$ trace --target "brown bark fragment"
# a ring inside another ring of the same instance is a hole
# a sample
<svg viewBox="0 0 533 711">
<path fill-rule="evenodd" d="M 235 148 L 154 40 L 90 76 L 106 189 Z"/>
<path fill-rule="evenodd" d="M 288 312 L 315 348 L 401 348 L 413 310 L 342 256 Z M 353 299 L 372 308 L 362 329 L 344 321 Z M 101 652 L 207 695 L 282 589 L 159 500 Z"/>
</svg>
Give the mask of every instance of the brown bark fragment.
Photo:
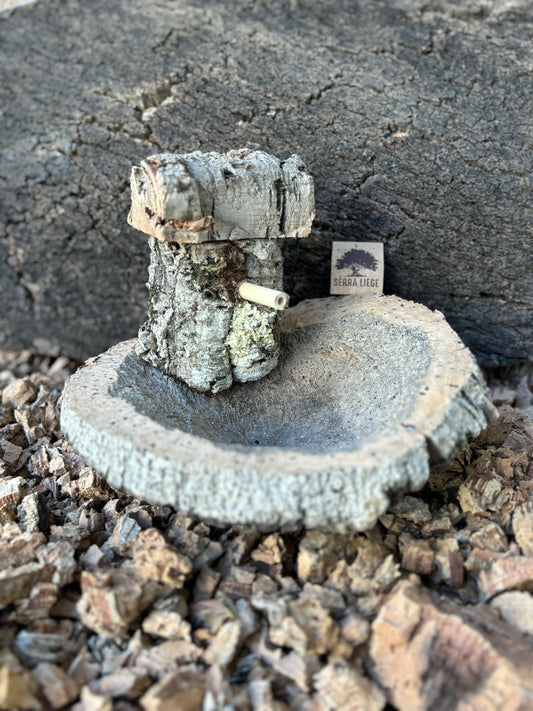
<svg viewBox="0 0 533 711">
<path fill-rule="evenodd" d="M 86 552 L 80 555 L 80 561 L 86 570 L 90 571 L 94 571 L 102 567 L 105 561 L 105 554 L 95 543 L 88 548 Z"/>
<path fill-rule="evenodd" d="M 237 566 L 242 565 L 247 559 L 260 537 L 259 532 L 253 528 L 238 525 L 229 527 L 223 536 L 220 540 L 226 549 L 231 560 Z"/>
<path fill-rule="evenodd" d="M 268 535 L 251 554 L 251 558 L 273 578 L 280 578 L 283 568 L 283 561 L 286 554 L 286 548 L 279 533 Z"/>
<path fill-rule="evenodd" d="M 91 533 L 104 530 L 105 524 L 103 513 L 92 508 L 83 508 L 80 513 L 79 523 L 80 527 L 85 528 Z"/>
<path fill-rule="evenodd" d="M 51 610 L 57 601 L 59 592 L 58 584 L 49 582 L 38 582 L 32 588 L 28 597 L 15 601 L 15 610 L 9 616 L 9 620 L 21 624 L 28 624 L 35 620 L 44 619 L 48 618 Z"/>
<path fill-rule="evenodd" d="M 142 529 L 141 527 L 133 517 L 129 515 L 124 515 L 119 517 L 113 529 L 112 534 L 105 544 L 105 549 L 116 550 L 122 552 L 128 544 L 135 540 Z"/>
<path fill-rule="evenodd" d="M 194 531 L 185 531 L 179 540 L 174 539 L 174 543 L 179 552 L 185 555 L 192 560 L 195 570 L 201 570 L 207 565 L 211 564 L 223 555 L 224 549 L 222 545 L 217 541 L 213 541 L 206 535 L 200 535 Z"/>
<path fill-rule="evenodd" d="M 107 502 L 102 509 L 102 513 L 104 517 L 106 530 L 112 531 L 116 523 L 121 516 L 122 506 L 120 499 L 115 498 L 111 498 Z"/>
<path fill-rule="evenodd" d="M 0 538 L 1 561 L 0 568 L 17 567 L 35 560 L 35 552 L 38 547 L 47 541 L 45 537 L 41 532 L 23 532 L 16 523 L 11 523 L 4 526 Z"/>
<path fill-rule="evenodd" d="M 47 429 L 43 419 L 42 414 L 39 409 L 34 406 L 38 404 L 37 400 L 32 406 L 24 405 L 14 411 L 15 421 L 20 424 L 27 441 L 31 446 L 41 440 L 47 434 Z"/>
<path fill-rule="evenodd" d="M 20 709 L 26 711 L 39 711 L 42 707 L 36 696 L 36 686 L 29 672 L 25 670 L 20 670 L 12 668 L 9 664 L 6 663 L 0 666 L 0 709 L 7 711 L 11 711 L 14 709 Z"/>
<path fill-rule="evenodd" d="M 465 609 L 450 602 L 441 609 L 433 602 L 431 596 L 413 581 L 402 581 L 385 604 L 373 624 L 370 651 L 378 681 L 388 690 L 390 701 L 399 708 L 419 711 L 437 708 L 439 699 L 446 699 L 449 708 L 459 708 L 464 699 L 468 699 L 471 709 L 504 708 L 514 711 L 527 708 L 527 701 L 533 693 L 530 671 L 533 655 L 531 647 L 523 642 L 519 636 L 512 637 L 509 626 L 503 626 L 487 614 L 491 610 L 482 607 Z"/>
<path fill-rule="evenodd" d="M 531 500 L 517 507 L 513 515 L 512 524 L 513 532 L 523 554 L 529 556 L 533 556 L 533 502 Z"/>
<path fill-rule="evenodd" d="M 203 658 L 206 664 L 211 665 L 216 665 L 222 668 L 227 667 L 233 660 L 238 650 L 241 640 L 243 631 L 240 620 L 232 620 L 224 623 L 213 637 L 204 653 Z"/>
<path fill-rule="evenodd" d="M 20 502 L 23 496 L 24 489 L 26 488 L 26 481 L 21 476 L 16 477 L 0 478 L 0 509 L 14 509 Z"/>
<path fill-rule="evenodd" d="M 302 590 L 303 596 L 311 600 L 315 600 L 319 602 L 321 606 L 328 610 L 331 614 L 335 615 L 345 610 L 346 606 L 346 601 L 344 595 L 339 591 L 335 589 L 322 586 L 317 584 L 305 583 Z"/>
<path fill-rule="evenodd" d="M 145 711 L 175 711 L 179 709 L 183 711 L 201 711 L 202 703 L 205 693 L 205 682 L 200 672 L 195 668 L 184 668 L 179 671 L 168 674 L 160 681 L 151 687 L 140 699 L 140 704 Z"/>
<path fill-rule="evenodd" d="M 402 557 L 402 568 L 408 571 L 413 572 L 419 575 L 428 575 L 433 571 L 435 560 L 435 554 L 431 547 L 430 542 L 426 540 L 420 539 L 411 541 L 405 546 Z"/>
<path fill-rule="evenodd" d="M 120 635 L 125 633 L 133 620 L 161 594 L 160 586 L 156 582 L 146 581 L 140 577 L 136 570 L 129 566 L 124 565 L 120 568 L 104 572 L 97 571 L 93 572 L 83 571 L 81 577 L 82 596 L 77 606 L 78 611 L 84 624 L 91 629 L 101 634 Z"/>
<path fill-rule="evenodd" d="M 95 474 L 91 468 L 85 467 L 79 474 L 78 478 L 67 483 L 64 487 L 66 493 L 75 499 L 79 498 L 83 499 L 98 500 L 106 499 L 112 490 L 106 482 Z M 56 460 L 56 466 L 60 467 L 64 464 L 64 460 Z M 50 466 L 51 470 L 54 464 L 54 460 L 50 460 Z"/>
<path fill-rule="evenodd" d="M 28 563 L 24 565 L 16 567 L 10 567 L 0 571 L 0 609 L 15 601 L 28 596 L 36 582 L 50 581 L 54 572 L 52 565 L 37 563 Z"/>
<path fill-rule="evenodd" d="M 304 598 L 288 603 L 286 613 L 283 607 L 279 608 L 275 615 L 269 614 L 271 625 L 269 637 L 271 642 L 278 646 L 292 648 L 301 655 L 310 654 L 325 654 L 334 648 L 338 640 L 339 630 L 337 625 L 330 615 L 317 600 L 312 600 Z M 275 620 L 281 614 L 280 621 Z"/>
<path fill-rule="evenodd" d="M 300 543 L 297 561 L 297 573 L 300 581 L 320 584 L 330 575 L 340 557 L 344 555 L 347 541 L 346 537 L 338 535 L 330 536 L 317 531 L 308 531 Z"/>
<path fill-rule="evenodd" d="M 166 543 L 161 533 L 154 528 L 149 528 L 139 534 L 133 548 L 135 571 L 145 580 L 157 581 L 171 587 L 181 588 L 193 569 L 192 563 L 188 557 L 181 555 Z"/>
<path fill-rule="evenodd" d="M 4 389 L 2 393 L 2 405 L 12 408 L 17 408 L 25 404 L 33 402 L 37 396 L 38 392 L 38 389 L 29 378 L 23 378 L 15 381 L 6 387 Z"/>
<path fill-rule="evenodd" d="M 309 653 L 324 654 L 332 649 L 337 643 L 339 632 L 338 627 L 326 609 L 316 600 L 308 599 L 304 597 L 296 601 L 289 603 L 288 608 L 289 612 L 299 627 L 304 631 L 307 641 L 305 651 Z"/>
<path fill-rule="evenodd" d="M 453 532 L 453 525 L 450 516 L 445 515 L 440 517 L 439 517 L 425 523 L 421 527 L 421 533 L 427 537 L 433 537 L 442 536 Z"/>
<path fill-rule="evenodd" d="M 289 711 L 289 707 L 283 702 L 275 699 L 272 687 L 271 681 L 267 679 L 254 679 L 247 685 L 249 697 L 251 704 L 252 711 Z"/>
<path fill-rule="evenodd" d="M 191 626 L 189 622 L 184 620 L 181 615 L 177 612 L 169 610 L 153 610 L 144 620 L 142 624 L 142 628 L 145 633 L 150 635 L 167 639 L 177 639 L 190 640 L 191 636 Z"/>
<path fill-rule="evenodd" d="M 317 672 L 320 666 L 317 656 L 312 654 L 302 655 L 293 650 L 287 654 L 281 656 L 276 660 L 272 664 L 274 670 L 279 674 L 293 681 L 299 689 L 305 692 L 311 691 L 313 675 Z"/>
<path fill-rule="evenodd" d="M 428 505 L 419 498 L 411 496 L 405 496 L 392 507 L 391 506 L 391 511 L 399 517 L 416 524 L 419 525 L 431 520 L 432 517 Z"/>
<path fill-rule="evenodd" d="M 49 706 L 53 709 L 61 709 L 74 701 L 77 697 L 79 692 L 79 688 L 75 681 L 72 680 L 61 667 L 50 663 L 42 662 L 33 670 L 33 676 L 41 692 Z"/>
<path fill-rule="evenodd" d="M 307 652 L 308 638 L 305 632 L 290 615 L 286 614 L 284 607 L 280 606 L 276 609 L 268 609 L 269 628 L 268 639 L 274 645 L 280 647 L 290 647 L 302 655 Z"/>
<path fill-rule="evenodd" d="M 67 540 L 61 540 L 59 541 L 52 541 L 39 548 L 37 552 L 37 557 L 40 563 L 53 566 L 54 573 L 51 581 L 61 587 L 72 582 L 76 568 L 75 553 L 75 547 Z"/>
<path fill-rule="evenodd" d="M 250 637 L 260 629 L 260 620 L 259 616 L 253 609 L 250 601 L 244 599 L 240 599 L 235 602 L 235 615 L 241 624 L 242 630 L 241 636 L 244 640 Z"/>
<path fill-rule="evenodd" d="M 204 567 L 200 572 L 196 581 L 193 593 L 193 601 L 196 602 L 214 597 L 214 595 L 221 577 L 221 574 L 209 567 Z"/>
<path fill-rule="evenodd" d="M 495 522 L 491 521 L 484 524 L 481 529 L 474 532 L 470 537 L 470 541 L 473 546 L 482 549 L 487 549 L 496 552 L 505 552 L 509 550 L 509 543 L 505 534 L 501 527 Z"/>
<path fill-rule="evenodd" d="M 278 594 L 279 588 L 278 584 L 268 576 L 260 573 L 254 581 L 252 588 L 252 594 L 250 600 L 253 607 L 259 609 L 267 609 L 270 603 L 275 603 Z"/>
<path fill-rule="evenodd" d="M 344 559 L 338 562 L 327 580 L 327 584 L 337 588 L 346 593 L 357 595 L 375 595 L 387 590 L 400 575 L 399 565 L 394 561 L 394 557 L 383 543 L 360 536 L 357 540 L 352 543 L 356 552 L 355 560 L 349 565 Z"/>
<path fill-rule="evenodd" d="M 39 496 L 35 491 L 26 495 L 20 504 L 17 508 L 17 514 L 21 529 L 29 533 L 34 533 L 39 532 L 40 527 L 42 526 L 41 517 L 41 513 L 39 509 Z"/>
<path fill-rule="evenodd" d="M 459 501 L 464 512 L 492 518 L 500 522 L 505 529 L 510 521 L 512 513 L 517 506 L 526 501 L 529 495 L 528 489 L 521 486 L 522 481 L 527 471 L 529 458 L 525 451 L 515 451 L 511 446 L 513 433 L 504 441 L 506 445 L 495 450 L 491 448 L 483 451 L 470 469 L 469 475 L 459 489 Z"/>
<path fill-rule="evenodd" d="M 468 555 L 467 559 L 465 562 L 465 569 L 479 575 L 479 572 L 488 568 L 492 562 L 498 560 L 502 557 L 501 553 L 493 551 L 489 549 L 473 548 Z"/>
<path fill-rule="evenodd" d="M 94 661 L 93 657 L 87 648 L 82 648 L 71 662 L 68 668 L 68 675 L 80 688 L 99 677 L 101 665 Z"/>
<path fill-rule="evenodd" d="M 146 669 L 151 676 L 160 679 L 183 665 L 199 661 L 202 656 L 202 651 L 199 647 L 187 640 L 169 640 L 148 648 L 141 650 L 137 656 L 135 662 L 139 668 Z"/>
<path fill-rule="evenodd" d="M 192 529 L 194 523 L 194 519 L 185 515 L 178 511 L 171 516 L 167 527 L 165 531 L 165 536 L 170 542 L 175 543 L 181 539 L 185 531 Z"/>
<path fill-rule="evenodd" d="M 256 574 L 254 571 L 235 565 L 231 566 L 229 574 L 225 576 L 218 586 L 217 595 L 224 596 L 234 600 L 241 598 L 249 598 L 252 591 L 252 587 Z"/>
<path fill-rule="evenodd" d="M 49 542 L 66 541 L 77 550 L 86 548 L 88 544 L 89 535 L 88 531 L 80 527 L 75 523 L 68 522 L 61 526 L 54 525 L 50 526 Z"/>
<path fill-rule="evenodd" d="M 323 667 L 314 677 L 314 685 L 317 691 L 317 696 L 322 708 L 331 711 L 381 711 L 385 705 L 385 697 L 379 687 L 363 676 L 359 671 L 342 661 L 334 662 Z"/>
<path fill-rule="evenodd" d="M 150 676 L 146 670 L 133 667 L 131 668 L 121 668 L 103 676 L 90 684 L 90 689 L 95 693 L 107 698 L 112 698 L 123 697 L 129 699 L 137 699 L 151 684 Z"/>
<path fill-rule="evenodd" d="M 342 617 L 339 623 L 340 634 L 344 640 L 354 647 L 363 644 L 368 640 L 370 633 L 370 626 L 367 620 L 352 610 L 349 610 L 347 614 Z"/>
<path fill-rule="evenodd" d="M 202 627 L 208 630 L 210 634 L 216 634 L 224 622 L 233 618 L 233 613 L 221 598 L 196 602 L 190 608 L 191 619 L 194 625 L 198 627 Z"/>
<path fill-rule="evenodd" d="M 25 464 L 29 457 L 29 453 L 25 452 L 23 448 L 5 439 L 0 439 L 0 450 L 2 461 L 7 464 L 10 471 L 15 472 Z"/>
<path fill-rule="evenodd" d="M 530 592 L 520 591 L 513 591 L 511 592 L 505 592 L 493 598 L 490 604 L 492 608 L 497 609 L 503 620 L 520 630 L 520 631 L 533 637 L 533 596 Z"/>
<path fill-rule="evenodd" d="M 23 663 L 31 667 L 41 662 L 49 662 L 55 664 L 62 665 L 70 660 L 84 641 L 84 635 L 80 633 L 80 627 L 70 619 L 62 619 L 56 620 L 48 618 L 43 620 L 36 620 L 29 626 L 20 630 L 17 635 L 13 644 L 13 648 Z"/>
<path fill-rule="evenodd" d="M 47 476 L 48 470 L 49 459 L 48 452 L 48 448 L 45 446 L 43 446 L 38 448 L 36 452 L 31 456 L 30 461 L 29 468 L 35 475 L 43 477 Z"/>
<path fill-rule="evenodd" d="M 113 711 L 113 704 L 112 700 L 94 692 L 88 686 L 84 686 L 81 690 L 80 697 L 80 703 L 76 706 L 76 711 Z"/>
<path fill-rule="evenodd" d="M 462 587 L 464 580 L 464 567 L 462 554 L 459 550 L 459 546 L 456 538 L 449 538 L 435 541 L 435 564 L 436 568 L 435 575 L 436 582 L 443 582 L 453 587 Z"/>
<path fill-rule="evenodd" d="M 52 474 L 54 474 L 58 479 L 66 474 L 68 475 L 68 471 L 64 457 L 57 451 L 50 459 L 48 466 L 48 471 Z M 68 483 L 66 485 L 66 489 L 68 493 L 72 493 L 72 490 L 69 490 Z M 70 480 L 70 476 L 67 476 L 66 481 L 69 482 Z"/>
<path fill-rule="evenodd" d="M 482 599 L 489 600 L 495 595 L 502 592 L 515 589 L 521 590 L 526 589 L 533 589 L 533 556 L 525 557 L 511 556 L 495 560 L 479 573 L 478 579 L 478 583 Z"/>
</svg>

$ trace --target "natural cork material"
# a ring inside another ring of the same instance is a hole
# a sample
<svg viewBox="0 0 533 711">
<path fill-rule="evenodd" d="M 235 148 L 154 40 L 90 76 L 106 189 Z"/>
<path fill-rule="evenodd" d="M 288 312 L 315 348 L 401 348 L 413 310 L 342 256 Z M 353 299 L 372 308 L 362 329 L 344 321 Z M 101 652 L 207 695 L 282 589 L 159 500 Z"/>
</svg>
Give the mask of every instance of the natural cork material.
<svg viewBox="0 0 533 711">
<path fill-rule="evenodd" d="M 281 321 L 281 356 L 278 368 L 260 381 L 236 386 L 215 396 L 199 393 L 166 376 L 135 355 L 133 341 L 122 342 L 70 378 L 63 395 L 61 427 L 76 450 L 114 486 L 152 503 L 170 504 L 178 510 L 219 524 L 236 523 L 252 525 L 259 530 L 310 528 L 344 531 L 370 529 L 389 505 L 391 495 L 420 488 L 428 478 L 431 466 L 448 462 L 497 415 L 475 361 L 440 313 L 395 297 L 346 297 L 305 301 L 283 313 Z"/>
<path fill-rule="evenodd" d="M 277 365 L 279 357 L 279 313 L 274 309 L 244 301 L 238 294 L 238 284 L 245 279 L 276 289 L 282 289 L 282 254 L 276 241 L 245 240 L 233 243 L 178 244 L 161 242 L 151 237 L 151 257 L 148 282 L 149 298 L 148 319 L 139 331 L 136 352 L 148 362 L 167 374 L 182 380 L 198 391 L 216 393 L 229 387 L 232 383 L 256 380 L 267 374 Z"/>
<path fill-rule="evenodd" d="M 266 375 L 277 365 L 279 358 L 279 316 L 277 308 L 247 301 L 242 284 L 278 290 L 283 290 L 282 256 L 278 238 L 308 236 L 314 215 L 313 181 L 297 155 L 283 161 L 264 152 L 241 149 L 222 155 L 215 153 L 168 154 L 152 156 L 133 168 L 131 178 L 132 204 L 128 220 L 130 224 L 150 235 L 151 258 L 148 283 L 149 295 L 148 319 L 140 329 L 136 352 L 149 363 L 200 392 L 218 393 L 229 388 L 233 382 L 254 381 Z"/>
</svg>

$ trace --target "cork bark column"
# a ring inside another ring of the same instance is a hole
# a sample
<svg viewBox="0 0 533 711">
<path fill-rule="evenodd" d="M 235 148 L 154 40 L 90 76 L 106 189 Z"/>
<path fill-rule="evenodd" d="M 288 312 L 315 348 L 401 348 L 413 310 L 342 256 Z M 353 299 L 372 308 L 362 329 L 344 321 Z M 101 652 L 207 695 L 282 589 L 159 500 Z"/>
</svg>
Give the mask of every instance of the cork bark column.
<svg viewBox="0 0 533 711">
<path fill-rule="evenodd" d="M 279 311 L 244 300 L 239 294 L 239 285 L 244 281 L 280 291 L 283 287 L 282 256 L 278 239 L 286 236 L 303 237 L 308 235 L 314 214 L 313 181 L 296 155 L 283 162 L 261 151 L 240 150 L 221 155 L 215 153 L 153 156 L 132 170 L 132 206 L 128 222 L 150 235 L 149 302 L 148 319 L 140 329 L 136 351 L 143 358 L 164 372 L 182 380 L 198 391 L 215 393 L 230 387 L 232 383 L 257 380 L 267 374 L 277 365 L 279 357 Z"/>
</svg>

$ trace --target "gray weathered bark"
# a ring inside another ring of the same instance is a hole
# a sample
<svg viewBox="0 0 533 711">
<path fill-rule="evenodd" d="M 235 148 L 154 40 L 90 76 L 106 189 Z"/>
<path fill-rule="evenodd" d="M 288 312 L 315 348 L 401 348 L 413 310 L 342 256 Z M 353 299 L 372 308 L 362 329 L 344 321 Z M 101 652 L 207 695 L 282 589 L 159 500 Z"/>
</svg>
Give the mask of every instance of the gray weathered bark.
<svg viewBox="0 0 533 711">
<path fill-rule="evenodd" d="M 221 155 L 217 153 L 164 154 L 149 157 L 133 169 L 131 178 L 132 206 L 128 219 L 129 224 L 161 240 L 183 243 L 198 243 L 212 241 L 234 241 L 252 239 L 273 239 L 289 237 L 308 237 L 315 214 L 313 181 L 301 159 L 295 155 L 283 161 L 265 152 L 239 149 Z"/>
<path fill-rule="evenodd" d="M 270 372 L 277 364 L 279 356 L 279 316 L 275 297 L 272 306 L 243 300 L 242 285 L 248 284 L 248 298 L 252 298 L 254 288 L 269 289 L 286 304 L 288 296 L 281 291 L 283 284 L 282 254 L 277 240 L 283 237 L 304 237 L 309 234 L 314 214 L 313 181 L 298 155 L 282 162 L 266 152 L 241 149 L 221 155 L 217 153 L 163 154 L 150 157 L 133 168 L 131 177 L 132 205 L 127 222 L 151 236 L 151 255 L 148 286 L 150 299 L 147 322 L 140 329 L 136 352 L 164 372 L 180 379 L 201 392 L 226 390 L 233 383 L 257 380 Z"/>
<path fill-rule="evenodd" d="M 282 288 L 282 259 L 280 247 L 276 241 L 244 240 L 232 243 L 167 244 L 151 238 L 151 255 L 148 284 L 149 296 L 149 317 L 139 332 L 136 352 L 150 363 L 164 372 L 183 380 L 196 390 L 218 392 L 231 386 L 233 381 L 244 382 L 261 378 L 276 366 L 279 358 L 279 313 L 274 309 L 242 301 L 236 292 L 240 279 L 245 278 L 268 288 Z"/>
<path fill-rule="evenodd" d="M 147 365 L 134 354 L 134 341 L 119 343 L 69 379 L 62 396 L 61 428 L 78 453 L 113 485 L 151 503 L 169 504 L 186 515 L 194 515 L 218 525 L 230 523 L 252 524 L 260 530 L 307 527 L 341 531 L 371 528 L 389 504 L 391 495 L 422 487 L 430 472 L 430 465 L 442 466 L 466 446 L 467 438 L 477 434 L 498 415 L 474 359 L 442 317 L 421 306 L 393 297 L 348 297 L 306 300 L 281 315 L 283 345 L 279 367 L 264 379 L 226 390 L 215 397 L 196 392 Z"/>
<path fill-rule="evenodd" d="M 127 227 L 129 167 L 148 155 L 165 151 L 226 150 L 241 146 L 264 149 L 283 158 L 298 152 L 316 179 L 317 218 L 312 236 L 302 243 L 285 244 L 286 289 L 297 299 L 327 294 L 330 240 L 380 240 L 386 244 L 386 290 L 443 310 L 454 327 L 485 364 L 526 359 L 533 349 L 530 315 L 533 298 L 531 227 L 533 220 L 530 186 L 532 158 L 531 74 L 533 13 L 526 0 L 490 1 L 352 0 L 218 1 L 178 0 L 174 2 L 43 0 L 0 17 L 0 143 L 0 288 L 3 298 L 0 316 L 0 341 L 3 346 L 25 346 L 82 357 L 135 334 L 145 312 L 145 277 L 149 254 L 144 240 Z"/>
</svg>

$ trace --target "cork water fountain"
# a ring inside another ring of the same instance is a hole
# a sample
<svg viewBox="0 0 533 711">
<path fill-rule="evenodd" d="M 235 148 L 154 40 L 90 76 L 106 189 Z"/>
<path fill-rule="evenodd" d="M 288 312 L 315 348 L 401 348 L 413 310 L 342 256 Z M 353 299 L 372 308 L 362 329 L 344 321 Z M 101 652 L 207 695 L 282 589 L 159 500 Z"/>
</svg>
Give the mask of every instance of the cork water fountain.
<svg viewBox="0 0 533 711">
<path fill-rule="evenodd" d="M 340 531 L 370 528 L 387 508 L 391 497 L 423 486 L 432 466 L 443 466 L 496 415 L 474 359 L 440 313 L 395 297 L 336 297 L 309 300 L 284 310 L 289 298 L 284 292 L 280 240 L 286 237 L 303 238 L 309 234 L 314 214 L 313 180 L 297 155 L 283 161 L 260 151 L 239 150 L 223 155 L 213 153 L 152 156 L 133 169 L 131 225 L 150 235 L 149 301 L 148 318 L 136 339 L 123 342 L 89 362 L 70 379 L 64 391 L 61 420 L 63 431 L 78 453 L 113 485 L 151 503 L 166 504 L 216 524 L 243 523 L 265 530 L 305 527 Z"/>
</svg>

